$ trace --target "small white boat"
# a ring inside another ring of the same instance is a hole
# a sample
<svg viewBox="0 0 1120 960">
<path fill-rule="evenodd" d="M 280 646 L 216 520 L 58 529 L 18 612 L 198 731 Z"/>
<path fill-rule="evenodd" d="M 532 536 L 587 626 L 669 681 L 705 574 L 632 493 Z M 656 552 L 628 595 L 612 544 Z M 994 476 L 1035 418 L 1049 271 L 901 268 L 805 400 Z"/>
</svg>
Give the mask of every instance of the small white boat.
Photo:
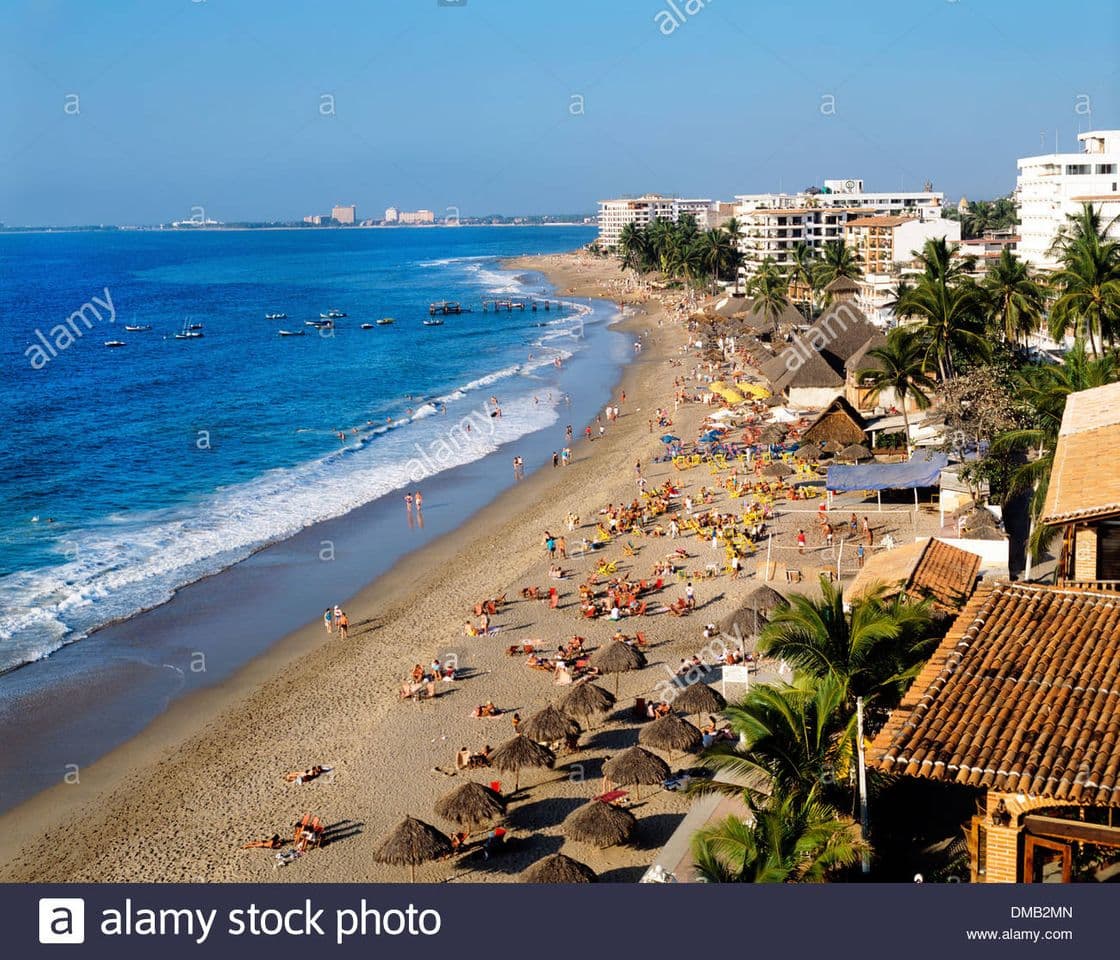
<svg viewBox="0 0 1120 960">
<path fill-rule="evenodd" d="M 374 324 L 370 323 L 362 323 L 360 326 L 361 329 L 366 330 L 373 329 Z"/>
<path fill-rule="evenodd" d="M 189 324 L 185 322 L 180 332 L 174 335 L 175 339 L 185 340 L 202 338 L 204 335 L 201 329 L 202 324 Z"/>
<path fill-rule="evenodd" d="M 125 325 L 124 329 L 128 332 L 139 332 L 152 330 L 152 324 L 140 324 L 138 325 Z"/>
<path fill-rule="evenodd" d="M 333 329 L 334 325 L 334 320 L 324 320 L 315 320 L 305 321 L 305 325 L 319 329 Z"/>
<path fill-rule="evenodd" d="M 108 340 L 110 341 L 105 341 L 104 346 L 111 348 L 116 348 L 123 347 L 126 345 L 124 341 L 116 340 Z"/>
<path fill-rule="evenodd" d="M 282 337 L 304 336 L 307 332 L 305 330 L 293 331 L 282 329 L 278 331 L 278 335 Z"/>
<path fill-rule="evenodd" d="M 287 319 L 287 313 L 266 313 L 264 318 L 267 320 L 280 320 Z"/>
<path fill-rule="evenodd" d="M 377 325 L 390 325 L 395 322 L 394 318 L 390 317 L 385 317 L 379 319 L 376 321 Z"/>
<path fill-rule="evenodd" d="M 444 325 L 444 320 L 440 319 L 427 319 L 422 321 L 423 325 L 428 326 L 440 326 Z"/>
<path fill-rule="evenodd" d="M 186 326 L 187 331 L 199 331 L 203 329 L 203 323 L 191 323 Z"/>
<path fill-rule="evenodd" d="M 333 308 L 324 313 L 320 313 L 320 319 L 332 320 L 348 317 L 346 313 Z"/>
</svg>

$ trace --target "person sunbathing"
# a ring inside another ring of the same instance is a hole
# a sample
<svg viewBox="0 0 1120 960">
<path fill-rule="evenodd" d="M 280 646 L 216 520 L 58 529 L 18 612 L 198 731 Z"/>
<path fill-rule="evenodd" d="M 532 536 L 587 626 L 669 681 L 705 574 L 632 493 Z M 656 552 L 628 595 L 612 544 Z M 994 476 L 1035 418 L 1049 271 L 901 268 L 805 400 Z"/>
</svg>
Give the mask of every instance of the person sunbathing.
<svg viewBox="0 0 1120 960">
<path fill-rule="evenodd" d="M 242 845 L 241 849 L 261 848 L 270 849 L 277 849 L 281 847 L 283 842 L 278 834 L 273 834 L 271 838 L 259 840 L 254 840 Z"/>
<path fill-rule="evenodd" d="M 461 831 L 455 833 L 450 836 L 450 842 L 453 850 L 457 850 L 463 847 L 467 843 L 468 834 Z"/>
<path fill-rule="evenodd" d="M 469 620 L 465 622 L 463 630 L 465 636 L 470 637 L 479 637 L 479 630 L 474 625 L 472 621 Z"/>
<path fill-rule="evenodd" d="M 301 784 L 317 778 L 325 772 L 327 768 L 320 765 L 315 765 L 303 771 L 295 771 L 289 772 L 284 775 L 284 779 L 288 782 Z"/>
<path fill-rule="evenodd" d="M 419 683 L 423 681 L 424 675 L 424 670 L 422 665 L 418 663 L 414 667 L 411 673 L 411 678 L 413 683 Z"/>
<path fill-rule="evenodd" d="M 467 764 L 467 768 L 490 767 L 490 755 L 492 752 L 492 747 L 487 743 L 481 753 L 471 753 Z"/>
<path fill-rule="evenodd" d="M 496 707 L 490 699 L 486 703 L 475 708 L 472 715 L 477 718 L 490 718 L 498 716 L 502 713 L 501 709 Z"/>
</svg>

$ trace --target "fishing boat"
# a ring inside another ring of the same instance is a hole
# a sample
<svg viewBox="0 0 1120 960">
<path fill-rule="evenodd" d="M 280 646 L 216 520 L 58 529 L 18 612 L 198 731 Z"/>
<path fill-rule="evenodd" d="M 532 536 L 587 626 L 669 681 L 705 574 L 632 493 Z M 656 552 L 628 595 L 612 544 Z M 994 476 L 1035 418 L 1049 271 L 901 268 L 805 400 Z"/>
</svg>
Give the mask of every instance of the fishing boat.
<svg viewBox="0 0 1120 960">
<path fill-rule="evenodd" d="M 266 313 L 264 318 L 267 320 L 280 320 L 287 319 L 287 313 Z"/>
<path fill-rule="evenodd" d="M 152 325 L 148 324 L 141 324 L 137 325 L 125 325 L 124 329 L 128 332 L 139 332 L 152 330 Z"/>
<path fill-rule="evenodd" d="M 346 313 L 333 308 L 324 313 L 320 313 L 320 319 L 331 320 L 348 317 Z"/>
<path fill-rule="evenodd" d="M 303 330 L 295 331 L 282 329 L 278 331 L 278 335 L 282 337 L 304 336 L 307 332 Z"/>
<path fill-rule="evenodd" d="M 441 319 L 435 318 L 433 319 L 427 319 L 422 321 L 423 325 L 428 326 L 440 326 L 444 325 L 445 320 Z"/>
<path fill-rule="evenodd" d="M 366 330 L 373 329 L 374 324 L 370 323 L 362 323 L 360 326 L 361 329 Z"/>
<path fill-rule="evenodd" d="M 394 318 L 390 317 L 384 317 L 377 320 L 376 323 L 378 325 L 390 325 L 395 322 Z"/>
<path fill-rule="evenodd" d="M 318 329 L 333 329 L 334 325 L 334 320 L 327 320 L 321 319 L 319 320 L 313 320 L 305 321 L 305 326 L 309 326 Z"/>
<path fill-rule="evenodd" d="M 111 348 L 116 348 L 123 347 L 126 345 L 124 341 L 116 340 L 110 340 L 104 342 L 104 346 Z"/>
<path fill-rule="evenodd" d="M 173 336 L 176 339 L 185 340 L 202 338 L 204 335 L 201 329 L 202 324 L 189 324 L 185 322 L 181 330 Z"/>
</svg>

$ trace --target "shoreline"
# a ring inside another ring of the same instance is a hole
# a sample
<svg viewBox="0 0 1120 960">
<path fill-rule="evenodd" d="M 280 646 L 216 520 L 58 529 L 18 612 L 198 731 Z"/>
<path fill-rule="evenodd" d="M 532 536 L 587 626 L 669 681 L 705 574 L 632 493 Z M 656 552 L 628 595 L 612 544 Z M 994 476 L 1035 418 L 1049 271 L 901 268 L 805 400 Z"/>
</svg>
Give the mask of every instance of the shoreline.
<svg viewBox="0 0 1120 960">
<path fill-rule="evenodd" d="M 20 857 L 16 852 L 42 846 L 60 827 L 66 831 L 75 855 L 83 845 L 73 840 L 74 825 L 66 822 L 96 801 L 110 807 L 122 794 L 133 802 L 146 788 L 159 790 L 160 768 L 171 764 L 190 769 L 196 761 L 186 758 L 205 750 L 208 729 L 232 726 L 231 716 L 254 714 L 254 701 L 288 685 L 287 669 L 305 658 L 338 651 L 337 641 L 325 640 L 321 628 L 314 624 L 293 632 L 216 685 L 193 692 L 176 701 L 147 728 L 93 764 L 82 768 L 79 783 L 57 784 L 4 814 L 2 878 L 37 877 L 56 879 L 139 879 L 147 871 L 89 869 L 98 856 L 94 849 L 49 865 L 49 856 Z M 488 529 L 524 526 L 524 514 L 539 510 L 562 478 L 584 472 L 589 458 L 576 456 L 577 463 L 559 476 L 543 467 L 451 532 L 407 555 L 350 600 L 356 625 L 370 619 L 366 611 L 377 610 L 379 626 L 401 619 L 424 579 L 421 572 L 446 567 L 483 539 Z M 541 262 L 556 259 L 555 255 L 502 261 L 502 269 L 543 271 L 561 295 L 603 297 L 602 286 Z M 623 368 L 622 385 L 632 397 L 637 393 L 635 366 L 632 362 Z M 644 311 L 612 326 L 638 330 L 649 320 Z M 360 646 L 355 641 L 377 631 L 354 631 L 341 661 Z M 617 426 L 595 454 L 619 443 Z M 285 766 L 299 767 L 301 759 L 293 755 Z M 150 878 L 172 878 L 162 869 Z M 477 571 L 469 571 L 467 579 L 478 580 Z M 405 664 L 420 655 L 409 651 Z M 175 875 L 190 880 L 189 872 Z M 318 762 L 313 755 L 306 762 Z"/>
</svg>

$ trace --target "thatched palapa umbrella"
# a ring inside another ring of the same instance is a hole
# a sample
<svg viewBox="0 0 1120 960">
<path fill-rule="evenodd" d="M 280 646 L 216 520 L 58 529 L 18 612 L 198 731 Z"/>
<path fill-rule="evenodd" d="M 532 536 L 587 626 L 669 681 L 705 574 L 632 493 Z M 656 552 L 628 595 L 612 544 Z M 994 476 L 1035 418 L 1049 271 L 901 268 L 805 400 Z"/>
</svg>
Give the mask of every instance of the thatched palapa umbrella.
<svg viewBox="0 0 1120 960">
<path fill-rule="evenodd" d="M 404 819 L 393 831 L 384 838 L 374 852 L 373 857 L 376 862 L 410 866 L 410 880 L 415 883 L 415 868 L 417 864 L 433 861 L 451 853 L 452 849 L 449 839 L 435 827 L 425 822 L 409 816 Z"/>
<path fill-rule="evenodd" d="M 696 727 L 684 720 L 672 715 L 669 715 L 658 719 L 643 727 L 639 734 L 639 744 L 667 751 L 671 761 L 673 750 L 690 751 L 694 750 L 702 743 L 702 736 Z"/>
<path fill-rule="evenodd" d="M 776 461 L 763 467 L 762 472 L 763 476 L 775 478 L 784 478 L 793 474 L 795 470 L 782 461 Z"/>
<path fill-rule="evenodd" d="M 769 619 L 769 612 L 788 603 L 782 595 L 768 586 L 760 584 L 747 594 L 738 610 L 724 618 L 719 625 L 721 633 L 734 637 L 740 640 L 756 635 Z"/>
<path fill-rule="evenodd" d="M 603 775 L 612 783 L 622 786 L 654 785 L 662 783 L 670 774 L 670 768 L 664 760 L 639 746 L 633 746 L 618 756 L 605 762 L 603 766 Z M 636 792 L 636 798 L 640 801 L 640 788 Z"/>
<path fill-rule="evenodd" d="M 869 449 L 865 446 L 859 443 L 850 445 L 838 452 L 837 458 L 860 462 L 874 459 L 873 455 Z"/>
<path fill-rule="evenodd" d="M 601 687 L 588 682 L 575 685 L 564 697 L 560 703 L 561 710 L 568 715 L 584 721 L 596 715 L 606 713 L 615 703 L 615 696 Z"/>
<path fill-rule="evenodd" d="M 689 685 L 673 699 L 672 706 L 683 713 L 696 715 L 698 720 L 701 713 L 712 713 L 720 711 L 727 705 L 724 697 L 710 686 L 698 682 Z"/>
<path fill-rule="evenodd" d="M 557 884 L 590 883 L 597 882 L 597 876 L 591 868 L 562 854 L 553 854 L 537 862 L 521 874 L 519 881 L 529 883 Z"/>
<path fill-rule="evenodd" d="M 621 641 L 611 641 L 596 649 L 589 658 L 590 665 L 595 668 L 602 674 L 615 674 L 615 696 L 618 691 L 618 673 L 639 669 L 646 665 L 645 657 L 640 651 Z"/>
<path fill-rule="evenodd" d="M 595 800 L 593 800 L 584 806 L 577 809 L 564 820 L 565 835 L 574 840 L 590 843 L 602 848 L 624 843 L 629 839 L 636 824 L 636 819 L 632 813 L 613 804 Z"/>
<path fill-rule="evenodd" d="M 795 453 L 795 457 L 804 461 L 814 461 L 820 459 L 823 451 L 816 443 L 809 443 L 799 447 Z"/>
<path fill-rule="evenodd" d="M 474 828 L 502 816 L 505 811 L 505 803 L 501 795 L 488 786 L 472 781 L 463 784 L 437 801 L 434 808 L 437 815 L 467 828 L 473 832 Z"/>
<path fill-rule="evenodd" d="M 556 760 L 551 750 L 519 734 L 497 747 L 490 757 L 490 764 L 497 769 L 506 772 L 515 772 L 515 792 L 519 787 L 519 774 L 521 769 L 526 767 L 551 768 Z"/>
<path fill-rule="evenodd" d="M 577 736 L 581 731 L 580 725 L 550 703 L 544 708 L 531 716 L 520 725 L 518 732 L 529 739 L 538 743 L 547 744 L 563 740 L 569 736 Z"/>
</svg>

